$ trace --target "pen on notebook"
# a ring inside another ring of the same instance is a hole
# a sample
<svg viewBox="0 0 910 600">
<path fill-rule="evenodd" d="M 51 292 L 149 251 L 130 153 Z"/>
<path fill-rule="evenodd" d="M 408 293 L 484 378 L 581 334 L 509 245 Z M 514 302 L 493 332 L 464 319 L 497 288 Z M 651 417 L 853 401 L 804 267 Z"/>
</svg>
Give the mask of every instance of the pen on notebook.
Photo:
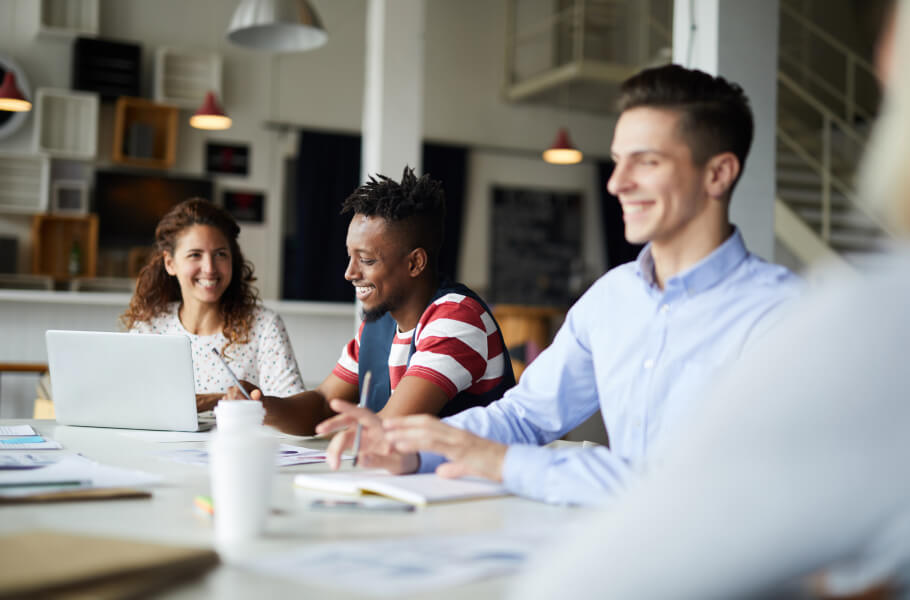
<svg viewBox="0 0 910 600">
<path fill-rule="evenodd" d="M 235 384 L 240 390 L 245 397 L 249 400 L 253 400 L 252 399 L 235 375 L 216 349 L 212 347 L 212 352 L 218 359 L 224 367 L 227 372 Z"/>
<path fill-rule="evenodd" d="M 369 394 L 369 390 L 371 378 L 371 371 L 368 371 L 364 377 L 363 388 L 361 391 L 361 395 L 359 405 L 362 409 L 366 407 Z M 358 458 L 360 447 L 362 431 L 362 426 L 359 422 L 356 429 L 353 451 L 353 466 L 357 466 Z"/>
</svg>

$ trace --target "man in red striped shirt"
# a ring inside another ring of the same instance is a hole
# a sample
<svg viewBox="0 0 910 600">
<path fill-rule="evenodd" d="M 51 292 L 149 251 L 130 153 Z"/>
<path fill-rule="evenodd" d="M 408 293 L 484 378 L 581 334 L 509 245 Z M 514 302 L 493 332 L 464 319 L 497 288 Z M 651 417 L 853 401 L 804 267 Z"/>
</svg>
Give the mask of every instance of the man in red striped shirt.
<svg viewBox="0 0 910 600">
<path fill-rule="evenodd" d="M 349 263 L 344 275 L 353 285 L 363 308 L 363 321 L 356 337 L 346 345 L 332 373 L 315 389 L 286 398 L 264 397 L 255 389 L 252 398 L 261 399 L 266 409 L 266 423 L 292 434 L 311 435 L 317 423 L 334 415 L 327 402 L 335 397 L 356 403 L 367 372 L 371 372 L 367 406 L 384 417 L 424 413 L 448 416 L 474 406 L 484 406 L 501 397 L 515 382 L 500 328 L 482 299 L 467 287 L 441 278 L 436 263 L 443 240 L 445 203 L 441 183 L 425 175 L 419 178 L 406 167 L 400 183 L 381 175 L 373 177 L 344 201 L 342 213 L 353 213 L 347 236 Z"/>
</svg>

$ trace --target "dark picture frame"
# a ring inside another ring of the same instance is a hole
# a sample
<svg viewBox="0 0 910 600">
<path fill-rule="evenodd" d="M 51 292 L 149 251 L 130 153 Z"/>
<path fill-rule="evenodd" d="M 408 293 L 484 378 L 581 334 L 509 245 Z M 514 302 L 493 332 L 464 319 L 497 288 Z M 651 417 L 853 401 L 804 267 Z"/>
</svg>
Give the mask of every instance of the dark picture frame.
<svg viewBox="0 0 910 600">
<path fill-rule="evenodd" d="M 206 172 L 210 174 L 219 174 L 245 176 L 249 175 L 250 158 L 250 149 L 248 144 L 206 142 L 205 158 Z"/>
<path fill-rule="evenodd" d="M 224 207 L 238 222 L 257 223 L 264 223 L 264 215 L 265 193 L 261 191 L 249 190 L 224 190 L 222 196 L 222 202 Z"/>
</svg>

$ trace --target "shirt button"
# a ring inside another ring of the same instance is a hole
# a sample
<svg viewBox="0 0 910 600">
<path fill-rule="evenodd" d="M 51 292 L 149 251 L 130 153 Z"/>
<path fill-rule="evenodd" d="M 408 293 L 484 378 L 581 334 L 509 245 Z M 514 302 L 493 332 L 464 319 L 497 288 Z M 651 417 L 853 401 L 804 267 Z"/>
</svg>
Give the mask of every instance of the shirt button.
<svg viewBox="0 0 910 600">
<path fill-rule="evenodd" d="M 656 362 L 652 359 L 646 359 L 643 364 L 644 369 L 650 369 L 654 366 L 654 362 Z"/>
<path fill-rule="evenodd" d="M 667 313 L 669 310 L 669 305 L 667 304 L 663 304 L 660 309 L 661 312 L 663 313 Z"/>
</svg>

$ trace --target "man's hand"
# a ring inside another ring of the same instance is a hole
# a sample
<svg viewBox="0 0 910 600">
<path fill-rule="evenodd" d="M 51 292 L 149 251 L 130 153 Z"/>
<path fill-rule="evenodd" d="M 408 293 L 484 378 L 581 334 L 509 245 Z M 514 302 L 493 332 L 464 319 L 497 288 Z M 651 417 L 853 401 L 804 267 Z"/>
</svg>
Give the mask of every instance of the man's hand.
<svg viewBox="0 0 910 600">
<path fill-rule="evenodd" d="M 442 454 L 450 461 L 437 467 L 436 473 L 443 477 L 454 478 L 468 475 L 481 477 L 498 482 L 502 482 L 502 470 L 507 446 L 472 434 L 460 429 L 442 423 L 438 418 L 426 414 L 386 419 L 383 423 L 386 432 L 385 439 L 391 446 L 391 453 L 411 453 L 419 451 L 426 451 Z"/>
<path fill-rule="evenodd" d="M 359 407 L 353 403 L 338 399 L 332 399 L 329 406 L 338 414 L 320 423 L 316 428 L 316 434 L 328 434 L 336 432 L 327 449 L 327 462 L 334 471 L 339 467 L 342 453 L 353 446 L 358 423 L 362 426 L 360 451 L 358 457 L 358 463 L 364 467 L 382 468 L 396 474 L 413 473 L 418 469 L 418 459 L 416 453 L 405 454 L 394 452 L 386 439 L 381 418 L 367 409 Z"/>
</svg>

